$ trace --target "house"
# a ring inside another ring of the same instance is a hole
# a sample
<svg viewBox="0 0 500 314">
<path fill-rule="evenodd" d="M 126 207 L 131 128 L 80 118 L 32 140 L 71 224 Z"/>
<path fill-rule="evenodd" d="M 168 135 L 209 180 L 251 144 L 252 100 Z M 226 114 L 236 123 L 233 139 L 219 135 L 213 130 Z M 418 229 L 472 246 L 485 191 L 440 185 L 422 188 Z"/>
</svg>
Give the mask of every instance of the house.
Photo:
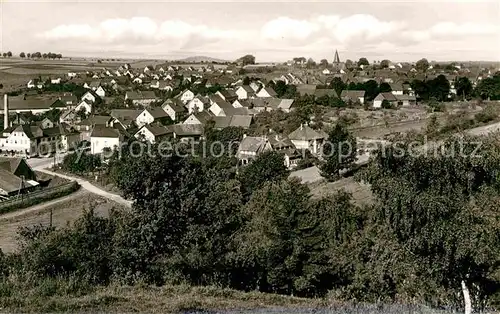
<svg viewBox="0 0 500 314">
<path fill-rule="evenodd" d="M 18 96 L 8 96 L 9 109 L 10 113 L 15 113 L 30 112 L 35 115 L 43 113 L 51 110 L 51 106 L 54 102 L 54 100 L 35 96 L 20 95 Z M 4 109 L 2 105 L 0 108 L 0 114 L 4 114 Z"/>
<path fill-rule="evenodd" d="M 216 95 L 212 95 L 208 98 L 210 99 L 210 104 L 209 111 L 216 116 L 223 116 L 242 115 L 246 115 L 248 114 L 248 110 L 244 107 L 240 108 L 236 108 L 228 102 L 222 99 L 220 96 Z"/>
<path fill-rule="evenodd" d="M 12 151 L 22 155 L 34 156 L 41 154 L 46 154 L 54 151 L 64 145 L 62 136 L 65 136 L 64 140 L 66 141 L 66 134 L 74 134 L 66 130 L 60 125 L 53 128 L 42 129 L 39 126 L 26 124 L 13 127 L 5 130 L 0 133 L 0 150 L 5 151 Z M 76 137 L 78 141 L 79 135 Z"/>
<path fill-rule="evenodd" d="M 234 115 L 232 116 L 225 116 L 211 117 L 211 120 L 215 121 L 214 122 L 214 129 L 222 129 L 228 127 L 237 127 L 245 129 L 249 129 L 251 124 L 253 120 L 252 116 L 248 115 Z"/>
<path fill-rule="evenodd" d="M 235 92 L 235 91 L 229 89 L 225 89 L 227 90 L 217 91 L 216 95 L 220 96 L 221 98 L 230 103 L 234 102 L 237 98 L 238 100 L 238 96 Z"/>
<path fill-rule="evenodd" d="M 151 143 L 152 144 L 159 142 L 161 139 L 166 137 L 172 133 L 171 129 L 165 126 L 157 125 L 144 125 L 144 126 L 140 128 L 136 134 L 133 136 L 138 139 L 143 139 Z"/>
<path fill-rule="evenodd" d="M 313 96 L 316 90 L 316 85 L 310 84 L 302 84 L 296 86 L 296 90 L 299 94 L 301 96 L 310 95 Z"/>
<path fill-rule="evenodd" d="M 255 91 L 248 85 L 243 85 L 238 88 L 237 88 L 235 92 L 239 100 L 240 99 L 247 99 L 255 97 Z"/>
<path fill-rule="evenodd" d="M 162 104 L 162 108 L 167 114 L 173 122 L 180 120 L 184 116 L 186 112 L 186 108 L 181 104 L 183 103 L 178 102 L 175 100 L 168 99 Z"/>
<path fill-rule="evenodd" d="M 41 80 L 37 79 L 31 79 L 27 84 L 27 88 L 31 89 L 34 88 L 42 89 L 44 87 L 44 83 Z"/>
<path fill-rule="evenodd" d="M 128 109 L 113 109 L 110 113 L 110 118 L 108 122 L 110 127 L 115 128 L 118 124 L 124 129 L 128 129 L 134 127 L 136 124 L 136 120 L 142 112 L 142 110 Z"/>
<path fill-rule="evenodd" d="M 0 197 L 3 199 L 22 194 L 32 191 L 38 186 L 38 182 L 32 180 L 28 180 L 24 177 L 17 176 L 7 170 L 0 168 Z"/>
<path fill-rule="evenodd" d="M 67 74 L 68 78 L 71 78 L 69 79 L 76 77 L 77 75 L 77 73 L 73 72 L 68 72 Z"/>
<path fill-rule="evenodd" d="M 188 90 L 184 90 L 179 96 L 179 97 L 184 104 L 186 104 L 194 98 L 195 96 L 193 92 L 187 89 Z"/>
<path fill-rule="evenodd" d="M 171 84 L 171 83 L 164 81 L 159 81 L 158 89 L 160 90 L 167 91 L 172 91 L 173 89 L 172 85 Z"/>
<path fill-rule="evenodd" d="M 391 86 L 391 93 L 394 95 L 403 95 L 404 90 L 403 85 L 402 83 L 393 83 L 389 85 Z"/>
<path fill-rule="evenodd" d="M 354 103 L 364 104 L 365 92 L 364 90 L 342 90 L 341 94 L 341 98 L 344 102 L 349 103 L 349 102 Z"/>
<path fill-rule="evenodd" d="M 382 92 L 384 93 L 379 93 L 375 98 L 373 102 L 373 107 L 376 108 L 382 108 L 382 104 L 385 100 L 386 101 L 392 106 L 397 106 L 397 103 L 398 101 L 395 95 L 390 92 Z"/>
<path fill-rule="evenodd" d="M 256 94 L 257 97 L 263 98 L 276 97 L 277 95 L 277 94 L 273 89 L 269 87 L 264 87 L 266 88 L 263 88 L 259 91 Z"/>
<path fill-rule="evenodd" d="M 413 95 L 396 95 L 397 101 L 397 105 L 400 106 L 412 106 L 416 105 L 416 97 Z"/>
<path fill-rule="evenodd" d="M 94 127 L 99 125 L 105 127 L 109 126 L 110 117 L 108 116 L 98 116 L 94 115 L 90 117 L 73 125 L 74 129 L 79 132 L 80 132 L 80 141 L 86 141 L 90 142 L 91 138 L 91 134 L 93 130 Z"/>
<path fill-rule="evenodd" d="M 36 125 L 43 129 L 53 128 L 55 126 L 54 122 L 47 118 L 45 118 L 41 121 L 36 122 Z"/>
<path fill-rule="evenodd" d="M 288 135 L 289 140 L 290 139 L 297 149 L 302 150 L 308 150 L 314 154 L 320 154 L 322 149 L 323 144 L 327 137 L 326 133 L 320 130 L 316 131 L 307 125 L 300 124 L 302 125 L 297 129 Z"/>
<path fill-rule="evenodd" d="M 338 96 L 335 90 L 333 89 L 315 89 L 314 94 L 315 98 L 320 98 L 325 96 L 337 98 Z"/>
<path fill-rule="evenodd" d="M 86 99 L 82 99 L 82 101 L 72 110 L 76 113 L 80 112 L 81 111 L 85 112 L 85 113 L 87 116 L 91 114 L 93 111 L 93 103 L 89 101 Z"/>
<path fill-rule="evenodd" d="M 277 109 L 279 109 L 283 111 L 288 113 L 288 112 L 292 111 L 293 108 L 292 107 L 294 103 L 294 99 L 280 99 L 280 101 Z"/>
<path fill-rule="evenodd" d="M 186 106 L 188 113 L 190 114 L 194 112 L 201 112 L 208 108 L 210 105 L 210 101 L 208 98 L 200 96 L 196 96 L 187 103 Z"/>
<path fill-rule="evenodd" d="M 132 91 L 128 91 L 125 96 L 125 100 L 131 100 L 134 105 L 137 105 L 148 106 L 152 103 L 156 101 L 157 101 L 157 97 L 153 91 L 138 91 L 134 92 Z"/>
<path fill-rule="evenodd" d="M 327 75 L 331 74 L 331 71 L 327 68 L 325 68 L 322 72 L 322 74 Z"/>
<path fill-rule="evenodd" d="M 99 97 L 104 98 L 106 93 L 103 87 L 101 86 L 99 86 L 95 91 L 95 92 Z"/>
<path fill-rule="evenodd" d="M 119 147 L 123 139 L 122 135 L 120 133 L 117 129 L 111 128 L 101 125 L 95 125 L 92 131 L 90 136 L 91 150 L 91 154 L 101 154 L 106 149 L 114 149 L 115 147 Z"/>
<path fill-rule="evenodd" d="M 197 112 L 193 113 L 187 117 L 183 124 L 193 124 L 204 125 L 215 116 L 206 111 L 202 111 L 204 112 Z"/>
<path fill-rule="evenodd" d="M 168 127 L 171 132 L 173 138 L 178 139 L 183 142 L 195 142 L 199 140 L 202 136 L 203 132 L 203 125 L 199 124 L 176 124 L 168 126 Z"/>
<path fill-rule="evenodd" d="M 241 162 L 243 164 L 247 164 L 258 157 L 261 154 L 267 151 L 271 151 L 272 149 L 271 145 L 266 137 L 261 137 L 245 136 L 245 134 L 242 140 L 239 145 L 237 153 L 237 157 Z"/>
<path fill-rule="evenodd" d="M 143 79 L 139 77 L 137 77 L 133 79 L 132 82 L 136 84 L 141 84 L 143 83 Z"/>
<path fill-rule="evenodd" d="M 22 176 L 27 180 L 36 180 L 36 175 L 32 168 L 29 165 L 24 158 L 6 158 L 0 157 L 0 168 L 18 177 Z"/>
<path fill-rule="evenodd" d="M 144 125 L 150 124 L 154 122 L 159 121 L 163 119 L 168 118 L 170 119 L 169 115 L 160 107 L 157 107 L 153 108 L 147 108 L 144 110 L 142 112 L 136 119 L 136 124 L 140 127 Z"/>
<path fill-rule="evenodd" d="M 95 103 L 99 98 L 99 96 L 94 92 L 96 91 L 89 90 L 81 97 L 81 101 L 86 100 L 91 103 Z"/>
<path fill-rule="evenodd" d="M 59 100 L 64 103 L 66 107 L 72 107 L 77 105 L 78 100 L 76 96 L 71 93 L 64 93 L 63 95 L 59 97 Z"/>
<path fill-rule="evenodd" d="M 61 80 L 63 80 L 59 77 L 60 78 L 51 78 L 51 84 L 61 84 Z"/>
<path fill-rule="evenodd" d="M 254 81 L 255 82 L 251 82 L 249 86 L 250 86 L 255 93 L 262 87 L 262 85 Z"/>
</svg>

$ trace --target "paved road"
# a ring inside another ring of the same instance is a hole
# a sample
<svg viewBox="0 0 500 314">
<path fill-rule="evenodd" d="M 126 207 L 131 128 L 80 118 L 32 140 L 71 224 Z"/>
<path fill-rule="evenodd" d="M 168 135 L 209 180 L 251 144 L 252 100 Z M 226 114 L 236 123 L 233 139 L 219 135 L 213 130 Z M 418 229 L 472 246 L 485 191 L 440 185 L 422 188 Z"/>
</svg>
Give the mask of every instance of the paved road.
<svg viewBox="0 0 500 314">
<path fill-rule="evenodd" d="M 32 158 L 27 160 L 28 164 L 35 170 L 41 172 L 54 176 L 61 177 L 70 180 L 77 181 L 82 187 L 84 189 L 90 192 L 101 196 L 116 202 L 127 207 L 131 207 L 132 203 L 131 201 L 125 199 L 119 195 L 106 191 L 100 188 L 95 186 L 88 181 L 78 178 L 74 177 L 53 172 L 44 168 L 51 166 L 54 162 L 54 158 Z M 56 161 L 62 160 L 62 156 L 58 156 Z"/>
</svg>

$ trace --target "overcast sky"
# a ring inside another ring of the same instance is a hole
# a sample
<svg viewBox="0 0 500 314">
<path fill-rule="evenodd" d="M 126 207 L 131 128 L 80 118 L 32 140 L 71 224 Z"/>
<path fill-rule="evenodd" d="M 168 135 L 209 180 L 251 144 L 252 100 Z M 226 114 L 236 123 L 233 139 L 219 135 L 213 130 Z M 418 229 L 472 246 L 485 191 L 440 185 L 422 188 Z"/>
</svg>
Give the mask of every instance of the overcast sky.
<svg viewBox="0 0 500 314">
<path fill-rule="evenodd" d="M 275 2 L 210 2 L 206 1 L 186 2 L 160 1 L 151 2 L 83 1 L 52 2 L 0 0 L 0 50 L 16 53 L 23 51 L 57 52 L 69 56 L 180 58 L 189 56 L 202 55 L 232 60 L 247 53 L 254 54 L 258 61 L 283 61 L 299 56 L 311 57 L 317 61 L 323 58 L 332 61 L 335 49 L 339 50 L 341 60 L 367 57 L 370 61 L 385 59 L 397 61 L 412 61 L 424 57 L 430 60 L 489 60 L 500 61 L 500 1 L 451 1 L 443 2 L 417 0 L 409 1 L 371 1 Z"/>
</svg>

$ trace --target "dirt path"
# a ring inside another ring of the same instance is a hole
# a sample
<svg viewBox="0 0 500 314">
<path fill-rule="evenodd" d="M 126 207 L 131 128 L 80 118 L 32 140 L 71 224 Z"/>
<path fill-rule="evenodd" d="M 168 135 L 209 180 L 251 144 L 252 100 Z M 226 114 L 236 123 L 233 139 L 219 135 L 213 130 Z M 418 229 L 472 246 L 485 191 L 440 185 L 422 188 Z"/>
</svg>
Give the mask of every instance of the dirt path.
<svg viewBox="0 0 500 314">
<path fill-rule="evenodd" d="M 127 207 L 131 207 L 132 203 L 131 201 L 125 199 L 120 196 L 101 189 L 93 185 L 89 182 L 80 178 L 73 177 L 57 173 L 41 168 L 43 167 L 38 167 L 34 169 L 36 170 L 53 176 L 58 176 L 66 179 L 76 181 L 86 190 L 90 192 L 98 195 L 113 201 L 117 203 Z"/>
</svg>

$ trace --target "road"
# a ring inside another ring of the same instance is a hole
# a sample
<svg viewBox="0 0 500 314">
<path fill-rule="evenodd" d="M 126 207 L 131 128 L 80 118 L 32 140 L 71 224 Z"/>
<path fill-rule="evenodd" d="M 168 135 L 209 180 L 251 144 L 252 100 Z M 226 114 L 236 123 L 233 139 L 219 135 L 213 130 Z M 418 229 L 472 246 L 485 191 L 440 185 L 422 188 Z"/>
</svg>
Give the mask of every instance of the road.
<svg viewBox="0 0 500 314">
<path fill-rule="evenodd" d="M 90 192 L 101 196 L 108 199 L 116 202 L 121 205 L 128 207 L 132 207 L 132 202 L 123 198 L 119 195 L 106 191 L 100 188 L 95 186 L 88 181 L 80 178 L 74 177 L 53 172 L 44 168 L 51 166 L 54 162 L 54 158 L 32 158 L 27 160 L 28 164 L 35 170 L 41 172 L 54 176 L 57 176 L 69 180 L 77 181 L 81 186 L 84 189 Z M 57 161 L 62 160 L 62 155 L 57 156 Z"/>
</svg>

